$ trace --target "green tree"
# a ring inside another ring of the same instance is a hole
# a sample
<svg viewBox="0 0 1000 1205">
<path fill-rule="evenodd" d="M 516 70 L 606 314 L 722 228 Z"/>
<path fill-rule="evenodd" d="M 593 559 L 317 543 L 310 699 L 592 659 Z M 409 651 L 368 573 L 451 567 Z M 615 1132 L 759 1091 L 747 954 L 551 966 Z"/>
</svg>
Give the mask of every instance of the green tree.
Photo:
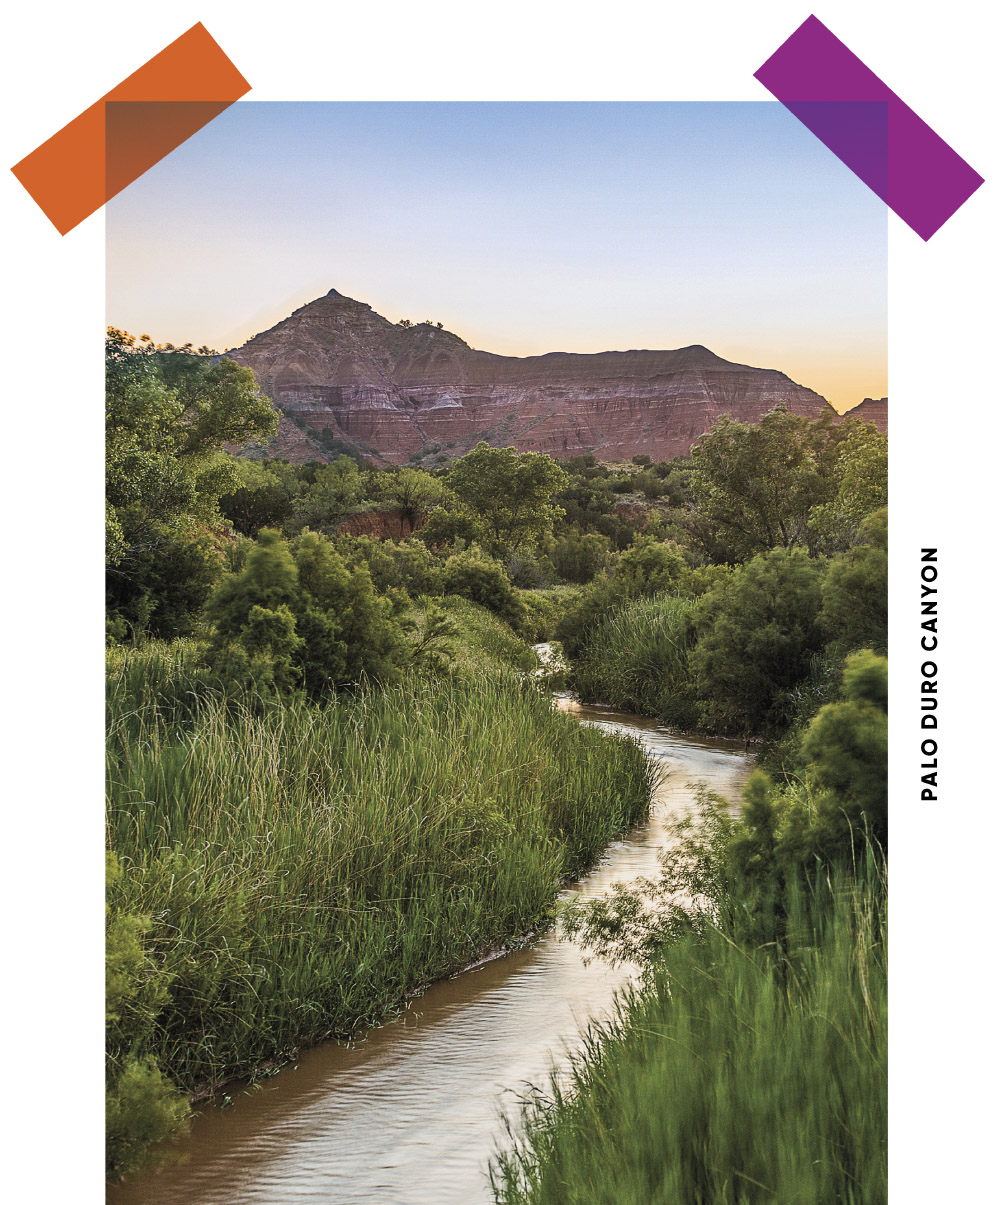
<svg viewBox="0 0 1000 1205">
<path fill-rule="evenodd" d="M 888 584 L 887 511 L 883 509 L 867 517 L 860 525 L 859 538 L 868 541 L 848 549 L 832 560 L 822 586 L 822 601 L 821 620 L 830 634 L 833 654 L 839 659 L 852 650 L 867 648 L 883 654 L 887 652 L 888 632 Z"/>
<path fill-rule="evenodd" d="M 811 659 L 822 651 L 825 634 L 820 621 L 822 567 L 802 550 L 778 549 L 756 556 L 712 587 L 700 600 L 694 616 L 698 638 L 689 658 L 704 723 L 720 733 L 743 736 L 768 735 L 781 731 L 795 713 L 795 688 L 808 676 Z"/>
<path fill-rule="evenodd" d="M 864 649 L 846 658 L 840 701 L 823 706 L 811 722 L 802 742 L 802 754 L 807 766 L 806 779 L 813 800 L 820 848 L 829 855 L 863 849 L 867 837 L 887 849 L 888 827 L 887 755 L 888 751 L 888 660 Z"/>
<path fill-rule="evenodd" d="M 432 510 L 443 503 L 450 492 L 442 480 L 422 470 L 405 467 L 382 476 L 381 488 L 383 500 L 400 512 L 400 536 L 412 534 L 418 524 Z M 404 524 L 408 525 L 409 531 L 404 531 Z"/>
<path fill-rule="evenodd" d="M 276 531 L 264 529 L 241 572 L 223 581 L 206 610 L 215 627 L 208 658 L 218 673 L 231 682 L 265 692 L 303 688 L 316 698 L 334 689 L 354 685 L 366 677 L 376 681 L 391 681 L 408 654 L 404 633 L 394 615 L 391 601 L 376 595 L 366 566 L 349 567 L 324 536 L 307 530 L 296 540 L 293 551 Z"/>
<path fill-rule="evenodd" d="M 266 438 L 276 429 L 277 417 L 269 402 L 258 394 L 252 372 L 229 361 L 212 362 L 193 354 L 155 351 L 150 341 L 140 344 L 129 334 L 110 327 L 106 342 L 106 501 L 108 606 L 112 616 L 120 616 L 135 631 L 147 629 L 168 637 L 188 630 L 216 575 L 219 560 L 210 534 L 221 521 L 217 498 L 236 482 L 232 458 L 223 453 L 223 444 Z"/>
<path fill-rule="evenodd" d="M 236 531 L 253 538 L 262 527 L 280 528 L 290 515 L 294 500 L 303 490 L 290 466 L 273 462 L 260 463 L 242 458 L 233 465 L 238 484 L 219 498 L 219 512 L 231 522 Z"/>
<path fill-rule="evenodd" d="M 758 424 L 744 424 L 724 415 L 692 450 L 693 473 L 691 483 L 706 543 L 714 537 L 729 554 L 726 559 L 744 559 L 771 548 L 806 547 L 811 509 L 829 501 L 836 491 L 834 475 L 839 437 L 830 417 L 811 419 L 791 413 L 780 406 L 764 416 Z"/>
<path fill-rule="evenodd" d="M 346 518 L 357 511 L 364 494 L 364 479 L 357 462 L 349 456 L 340 456 L 330 464 L 317 468 L 314 479 L 299 497 L 293 500 L 290 513 L 285 524 L 285 531 L 291 536 L 306 528 L 332 534 Z"/>
<path fill-rule="evenodd" d="M 458 595 L 487 608 L 516 627 L 524 620 L 524 608 L 519 601 L 506 572 L 499 563 L 483 555 L 476 547 L 451 556 L 445 561 L 442 577 L 444 593 Z"/>
<path fill-rule="evenodd" d="M 850 419 L 843 423 L 838 433 L 837 456 L 833 466 L 832 479 L 836 492 L 830 500 L 814 508 L 809 517 L 810 546 L 824 553 L 841 552 L 863 542 L 870 542 L 866 530 L 866 523 L 870 516 L 888 505 L 888 437 L 879 432 L 874 425 L 857 419 Z"/>
<path fill-rule="evenodd" d="M 448 485 L 461 500 L 482 522 L 487 550 L 496 554 L 534 545 L 564 514 L 563 509 L 555 504 L 554 497 L 569 485 L 568 475 L 550 456 L 534 453 L 519 453 L 513 448 L 498 449 L 480 441 L 474 449 L 455 463 L 448 474 Z"/>
</svg>

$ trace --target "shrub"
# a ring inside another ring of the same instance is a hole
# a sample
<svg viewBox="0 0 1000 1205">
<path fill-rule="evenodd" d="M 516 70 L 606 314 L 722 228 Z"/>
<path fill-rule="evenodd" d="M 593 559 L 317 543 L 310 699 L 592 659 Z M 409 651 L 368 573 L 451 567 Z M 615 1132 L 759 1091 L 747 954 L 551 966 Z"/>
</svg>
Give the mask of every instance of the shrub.
<svg viewBox="0 0 1000 1205">
<path fill-rule="evenodd" d="M 468 599 L 485 607 L 516 627 L 524 620 L 524 610 L 503 567 L 474 548 L 449 557 L 444 564 L 442 582 L 444 591 Z"/>
<path fill-rule="evenodd" d="M 698 638 L 690 658 L 703 724 L 723 734 L 748 736 L 775 733 L 787 725 L 795 714 L 795 689 L 808 673 L 810 657 L 823 649 L 824 635 L 819 619 L 822 567 L 800 550 L 773 549 L 750 560 L 712 588 L 700 600 L 695 615 Z"/>
<path fill-rule="evenodd" d="M 390 600 L 377 597 L 366 566 L 351 569 L 326 538 L 307 530 L 295 541 L 294 554 L 275 531 L 263 530 L 242 571 L 225 581 L 209 604 L 208 613 L 216 625 L 207 660 L 225 682 L 244 686 L 253 685 L 260 693 L 283 692 L 302 687 L 315 697 L 335 688 L 356 684 L 366 677 L 379 681 L 392 681 L 407 656 L 406 641 Z"/>
<path fill-rule="evenodd" d="M 591 581 L 607 562 L 611 543 L 607 537 L 594 532 L 583 533 L 576 529 L 556 540 L 552 550 L 552 561 L 558 575 L 567 581 L 583 584 Z"/>
<path fill-rule="evenodd" d="M 580 654 L 593 632 L 606 616 L 629 600 L 666 592 L 677 593 L 682 591 L 689 572 L 678 546 L 639 536 L 633 545 L 619 556 L 610 569 L 597 575 L 573 606 L 569 608 L 557 626 L 556 633 L 569 657 L 574 658 Z"/>
</svg>

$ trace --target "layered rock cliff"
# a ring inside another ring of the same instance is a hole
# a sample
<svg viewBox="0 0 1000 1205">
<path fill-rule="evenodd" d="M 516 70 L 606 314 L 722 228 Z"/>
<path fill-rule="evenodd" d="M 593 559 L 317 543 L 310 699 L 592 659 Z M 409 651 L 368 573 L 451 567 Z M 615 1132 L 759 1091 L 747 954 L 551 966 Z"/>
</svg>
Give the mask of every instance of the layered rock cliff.
<svg viewBox="0 0 1000 1205">
<path fill-rule="evenodd" d="M 874 424 L 880 432 L 887 433 L 888 423 L 888 398 L 879 399 L 865 398 L 862 402 L 844 414 L 842 418 L 858 418 Z"/>
<path fill-rule="evenodd" d="M 406 327 L 389 322 L 366 305 L 332 290 L 228 355 L 254 370 L 262 387 L 282 412 L 280 433 L 268 451 L 296 463 L 355 447 L 376 462 L 397 463 L 462 455 L 479 441 L 564 457 L 592 451 L 605 460 L 624 460 L 642 452 L 661 460 L 684 454 L 724 414 L 753 423 L 780 402 L 796 413 L 812 416 L 834 412 L 824 398 L 778 371 L 730 363 L 699 344 L 671 351 L 639 350 L 585 354 L 556 352 L 521 359 L 474 350 L 455 334 L 427 323 Z"/>
</svg>

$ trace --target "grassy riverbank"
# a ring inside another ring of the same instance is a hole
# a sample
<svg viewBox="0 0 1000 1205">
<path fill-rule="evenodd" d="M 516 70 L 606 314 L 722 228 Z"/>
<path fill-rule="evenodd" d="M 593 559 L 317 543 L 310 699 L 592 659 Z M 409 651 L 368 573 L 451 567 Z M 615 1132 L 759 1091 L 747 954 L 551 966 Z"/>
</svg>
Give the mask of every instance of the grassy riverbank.
<svg viewBox="0 0 1000 1205">
<path fill-rule="evenodd" d="M 328 1034 L 346 1034 L 382 1019 L 411 991 L 489 949 L 549 923 L 559 882 L 593 861 L 614 834 L 646 815 L 651 769 L 636 744 L 583 728 L 516 675 L 497 672 L 429 683 L 414 679 L 348 700 L 316 705 L 299 696 L 249 706 L 215 692 L 194 657 L 156 645 L 140 651 L 113 650 L 109 658 L 108 843 L 113 855 L 109 887 L 109 1172 L 121 1173 L 183 1116 L 181 1097 L 232 1074 L 246 1074 Z"/>
<path fill-rule="evenodd" d="M 672 946 L 657 963 L 645 990 L 633 996 L 615 1021 L 591 1033 L 585 1053 L 575 1064 L 570 1083 L 535 1099 L 525 1111 L 523 1136 L 495 1167 L 495 1196 L 504 1205 L 676 1205 L 681 1202 L 744 1205 L 794 1201 L 803 1205 L 879 1205 L 886 1200 L 887 989 L 882 889 L 846 882 L 816 898 L 794 895 L 786 939 L 780 946 L 746 949 L 717 928 Z"/>
</svg>

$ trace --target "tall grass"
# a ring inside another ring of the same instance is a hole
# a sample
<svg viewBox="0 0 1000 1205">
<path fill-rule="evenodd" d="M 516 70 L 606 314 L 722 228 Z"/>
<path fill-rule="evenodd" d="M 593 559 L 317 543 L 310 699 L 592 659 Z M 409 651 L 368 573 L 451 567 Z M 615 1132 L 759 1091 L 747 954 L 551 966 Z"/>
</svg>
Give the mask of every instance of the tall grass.
<svg viewBox="0 0 1000 1205">
<path fill-rule="evenodd" d="M 185 1092 L 281 1058 L 299 1044 L 375 1023 L 414 989 L 499 945 L 548 923 L 559 882 L 594 860 L 612 836 L 647 813 L 651 769 L 637 744 L 583 728 L 512 673 L 428 684 L 418 681 L 321 707 L 299 700 L 250 708 L 219 693 L 188 655 L 155 647 L 111 654 L 108 687 L 108 843 L 121 869 L 109 882 L 110 916 L 143 918 L 142 962 L 131 966 L 108 1041 L 112 1069 L 148 1057 Z"/>
<path fill-rule="evenodd" d="M 694 601 L 685 598 L 660 596 L 628 602 L 608 615 L 591 635 L 574 669 L 573 682 L 584 700 L 603 702 L 621 709 L 656 717 L 682 728 L 692 728 L 697 718 L 697 710 L 691 693 L 688 654 L 692 641 L 691 625 L 687 622 Z"/>
<path fill-rule="evenodd" d="M 748 1205 L 769 1201 L 802 1205 L 879 1205 L 886 1200 L 886 964 L 880 888 L 845 882 L 821 899 L 794 893 L 784 947 L 746 950 L 715 928 L 703 942 L 693 936 L 668 949 L 644 989 L 626 1000 L 616 1020 L 592 1032 L 568 1085 L 553 1084 L 547 1097 L 537 1095 L 525 1108 L 521 1135 L 493 1166 L 494 1192 L 501 1205 Z"/>
</svg>

